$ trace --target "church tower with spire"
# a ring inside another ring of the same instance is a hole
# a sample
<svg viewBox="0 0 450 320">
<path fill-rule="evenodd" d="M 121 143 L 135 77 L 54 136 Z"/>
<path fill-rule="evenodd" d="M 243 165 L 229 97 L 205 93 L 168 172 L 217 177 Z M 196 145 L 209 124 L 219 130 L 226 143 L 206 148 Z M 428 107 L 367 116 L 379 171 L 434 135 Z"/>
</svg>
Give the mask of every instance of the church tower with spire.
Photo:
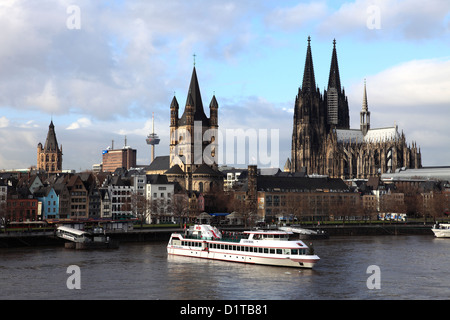
<svg viewBox="0 0 450 320">
<path fill-rule="evenodd" d="M 62 146 L 58 148 L 58 144 L 57 140 L 54 126 L 53 121 L 51 121 L 48 132 L 44 147 L 41 143 L 38 144 L 37 149 L 37 169 L 41 171 L 45 171 L 48 173 L 57 173 L 62 172 Z"/>
<path fill-rule="evenodd" d="M 326 124 L 327 112 L 324 100 L 319 90 L 316 86 L 311 46 L 311 38 L 308 36 L 308 42 L 302 86 L 298 91 L 295 102 L 294 113 L 294 123 L 292 140 L 291 169 L 292 172 L 299 172 L 309 168 L 316 168 L 321 167 L 321 160 L 320 156 L 323 146 L 321 142 L 327 131 Z"/>
<path fill-rule="evenodd" d="M 362 132 L 364 136 L 365 136 L 370 128 L 370 113 L 368 109 L 367 91 L 366 88 L 366 81 L 364 81 L 364 88 L 363 101 L 362 110 L 360 113 L 360 129 Z"/>
<path fill-rule="evenodd" d="M 217 148 L 218 136 L 218 111 L 219 105 L 214 94 L 209 105 L 210 111 L 210 115 L 208 118 L 204 110 L 196 68 L 194 62 L 194 66 L 189 87 L 184 112 L 179 119 L 179 105 L 175 96 L 173 97 L 170 108 L 171 112 L 170 121 L 170 169 L 165 173 L 172 181 L 176 180 L 189 191 L 209 192 L 214 185 L 223 183 L 223 178 L 220 180 L 221 175 L 218 169 L 218 152 Z"/>
<path fill-rule="evenodd" d="M 334 127 L 338 129 L 350 129 L 349 111 L 348 100 L 346 96 L 345 97 L 345 92 L 341 85 L 338 62 L 336 47 L 336 40 L 333 40 L 333 49 L 330 70 L 328 86 L 325 96 L 326 96 L 327 106 L 327 122 L 329 126 Z"/>
</svg>

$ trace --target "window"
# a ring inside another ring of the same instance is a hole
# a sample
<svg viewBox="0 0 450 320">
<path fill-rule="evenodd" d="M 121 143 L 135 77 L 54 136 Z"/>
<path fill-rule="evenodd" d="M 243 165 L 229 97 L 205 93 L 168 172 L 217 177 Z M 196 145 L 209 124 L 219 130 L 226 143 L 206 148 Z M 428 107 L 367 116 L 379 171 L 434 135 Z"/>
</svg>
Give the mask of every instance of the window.
<svg viewBox="0 0 450 320">
<path fill-rule="evenodd" d="M 277 195 L 273 197 L 273 205 L 275 206 L 279 206 L 280 204 L 280 200 L 279 195 L 278 197 Z"/>
<path fill-rule="evenodd" d="M 266 205 L 267 206 L 272 206 L 272 197 L 271 195 L 267 195 L 265 199 Z"/>
</svg>

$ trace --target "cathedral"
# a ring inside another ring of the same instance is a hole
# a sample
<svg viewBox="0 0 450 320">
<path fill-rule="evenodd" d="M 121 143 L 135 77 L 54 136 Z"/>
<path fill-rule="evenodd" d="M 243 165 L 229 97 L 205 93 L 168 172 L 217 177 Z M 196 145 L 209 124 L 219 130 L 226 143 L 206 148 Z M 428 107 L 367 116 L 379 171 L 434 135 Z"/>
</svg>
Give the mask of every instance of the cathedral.
<svg viewBox="0 0 450 320">
<path fill-rule="evenodd" d="M 363 98 L 359 129 L 350 129 L 349 111 L 348 100 L 344 89 L 341 85 L 336 47 L 336 43 L 334 39 L 328 86 L 323 95 L 316 84 L 315 79 L 310 37 L 308 37 L 308 44 L 302 85 L 296 97 L 294 110 L 291 159 L 287 161 L 287 170 L 293 173 L 302 172 L 311 175 L 327 175 L 334 178 L 351 179 L 364 179 L 391 172 L 403 167 L 416 169 L 421 167 L 421 153 L 415 142 L 408 147 L 403 131 L 400 135 L 397 126 L 381 128 L 371 128 L 366 85 L 364 84 Z"/>
</svg>

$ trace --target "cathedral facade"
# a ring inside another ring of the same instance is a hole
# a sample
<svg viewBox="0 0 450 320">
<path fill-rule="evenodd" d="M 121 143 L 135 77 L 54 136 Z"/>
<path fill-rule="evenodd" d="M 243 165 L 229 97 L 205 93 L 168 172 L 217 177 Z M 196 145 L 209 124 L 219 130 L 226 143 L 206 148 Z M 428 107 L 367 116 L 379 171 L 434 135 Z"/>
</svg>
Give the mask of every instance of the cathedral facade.
<svg viewBox="0 0 450 320">
<path fill-rule="evenodd" d="M 368 106 L 366 83 L 364 87 L 362 109 L 360 113 L 360 129 L 350 129 L 349 108 L 345 91 L 341 86 L 336 47 L 336 41 L 334 40 L 329 78 L 327 90 L 322 94 L 316 85 L 310 38 L 309 36 L 302 86 L 298 91 L 295 102 L 293 121 L 293 128 L 291 157 L 287 163 L 291 172 L 303 172 L 309 175 L 327 175 L 334 178 L 351 179 L 364 179 L 390 172 L 394 172 L 399 168 L 421 168 L 421 155 L 420 150 L 415 143 L 408 147 L 404 133 L 399 134 L 397 126 L 382 128 L 370 128 L 370 114 Z"/>
</svg>

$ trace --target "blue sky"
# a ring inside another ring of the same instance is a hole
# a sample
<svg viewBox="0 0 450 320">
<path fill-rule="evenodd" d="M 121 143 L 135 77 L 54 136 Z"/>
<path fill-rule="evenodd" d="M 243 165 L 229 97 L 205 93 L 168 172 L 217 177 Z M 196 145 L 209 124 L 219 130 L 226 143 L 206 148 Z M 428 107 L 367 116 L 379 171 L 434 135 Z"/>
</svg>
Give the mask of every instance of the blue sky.
<svg viewBox="0 0 450 320">
<path fill-rule="evenodd" d="M 149 164 L 150 150 L 144 140 L 151 129 L 151 114 L 155 112 L 155 129 L 162 139 L 156 151 L 157 155 L 168 154 L 169 108 L 174 92 L 183 108 L 192 71 L 194 54 L 204 105 L 208 106 L 214 92 L 219 104 L 219 125 L 221 129 L 279 129 L 279 159 L 281 167 L 290 153 L 294 100 L 302 80 L 308 35 L 310 36 L 317 84 L 323 93 L 328 81 L 333 39 L 336 39 L 341 79 L 349 100 L 351 127 L 358 128 L 364 80 L 366 78 L 372 127 L 384 127 L 396 124 L 405 132 L 408 143 L 415 141 L 421 148 L 424 165 L 450 165 L 450 40 L 450 1 L 444 0 L 268 1 L 256 0 L 238 1 L 211 1 L 77 0 L 3 0 L 0 4 L 0 82 L 0 169 L 26 168 L 36 164 L 36 146 L 45 140 L 49 123 L 53 119 L 59 144 L 63 144 L 63 169 L 88 170 L 93 164 L 101 162 L 101 151 L 115 141 L 115 147 L 123 146 L 125 135 L 129 145 L 138 150 L 138 164 Z M 72 15 L 66 11 L 73 4 L 80 9 L 80 29 L 69 29 L 66 22 Z"/>
</svg>

